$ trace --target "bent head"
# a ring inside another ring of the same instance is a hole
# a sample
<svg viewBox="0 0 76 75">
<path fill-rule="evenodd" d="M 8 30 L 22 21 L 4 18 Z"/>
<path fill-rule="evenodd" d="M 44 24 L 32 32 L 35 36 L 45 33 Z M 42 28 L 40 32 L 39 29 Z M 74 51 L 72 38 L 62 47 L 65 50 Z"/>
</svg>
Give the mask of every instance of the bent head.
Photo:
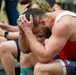
<svg viewBox="0 0 76 75">
<path fill-rule="evenodd" d="M 51 15 L 49 13 L 51 12 L 46 12 L 40 9 L 34 8 L 30 8 L 25 12 L 28 14 L 33 16 L 33 18 L 34 22 L 33 20 L 35 26 L 36 25 L 37 26 L 39 23 L 48 27 L 51 28 L 52 24 L 53 24 L 52 19 L 52 17 L 51 19 L 49 15 Z M 35 24 L 35 23 L 36 23 L 36 24 Z M 37 23 L 38 23 L 38 24 L 37 24 Z"/>
<path fill-rule="evenodd" d="M 22 13 L 23 14 L 27 14 L 25 16 L 29 21 L 30 19 L 29 18 L 31 14 L 33 18 L 33 20 L 34 26 L 37 27 L 39 25 L 40 21 L 43 17 L 44 15 L 45 17 L 45 12 L 39 9 L 33 8 L 29 8 L 28 10 Z"/>
<path fill-rule="evenodd" d="M 32 15 L 33 19 L 34 26 L 33 29 L 33 33 L 38 37 L 42 37 L 49 38 L 50 34 L 51 36 L 51 31 L 48 27 L 44 27 L 46 26 L 42 23 L 40 23 L 40 21 L 43 17 L 43 14 L 45 17 L 45 12 L 41 10 L 34 8 L 36 9 L 29 8 L 31 9 L 29 9 L 22 14 L 27 14 L 24 16 L 28 19 L 26 20 L 30 20 L 30 15 Z"/>
</svg>

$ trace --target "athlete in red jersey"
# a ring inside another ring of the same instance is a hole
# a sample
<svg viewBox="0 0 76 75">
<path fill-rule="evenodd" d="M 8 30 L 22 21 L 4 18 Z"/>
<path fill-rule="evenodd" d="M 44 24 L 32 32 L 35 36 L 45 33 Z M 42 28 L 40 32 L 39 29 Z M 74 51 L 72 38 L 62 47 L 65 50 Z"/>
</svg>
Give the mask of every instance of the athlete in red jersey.
<svg viewBox="0 0 76 75">
<path fill-rule="evenodd" d="M 25 50 L 25 45 L 22 43 L 27 39 L 28 42 L 31 50 L 35 57 L 38 59 L 39 63 L 36 64 L 34 70 L 34 75 L 76 75 L 76 62 L 75 64 L 76 58 L 76 51 L 75 47 L 76 37 L 76 13 L 75 13 L 68 11 L 60 10 L 52 12 L 47 13 L 40 11 L 42 10 L 35 9 L 33 9 L 29 12 L 34 16 L 30 16 L 30 20 L 28 21 L 24 15 L 20 16 L 19 20 L 20 19 L 21 20 L 18 24 L 21 29 L 22 29 L 23 33 L 23 34 L 20 35 L 19 39 L 20 47 L 23 47 Z M 46 26 L 50 28 L 52 33 L 52 34 L 46 42 L 45 45 L 43 45 L 39 42 L 37 40 L 35 36 L 32 31 L 34 30 L 32 29 L 34 25 L 33 24 L 33 23 L 37 25 L 40 24 L 42 25 L 42 23 L 44 27 Z M 57 55 L 59 54 L 60 52 L 60 55 L 61 59 L 54 60 L 50 60 L 53 58 Z M 30 10 L 29 8 L 28 12 Z M 35 12 L 33 13 L 30 12 Z M 24 39 L 23 37 L 24 35 Z"/>
<path fill-rule="evenodd" d="M 69 60 L 76 61 L 76 42 L 71 42 L 73 41 L 69 42 L 71 41 L 67 42 L 65 46 L 60 53 L 60 57 L 64 60 L 66 59 Z"/>
</svg>

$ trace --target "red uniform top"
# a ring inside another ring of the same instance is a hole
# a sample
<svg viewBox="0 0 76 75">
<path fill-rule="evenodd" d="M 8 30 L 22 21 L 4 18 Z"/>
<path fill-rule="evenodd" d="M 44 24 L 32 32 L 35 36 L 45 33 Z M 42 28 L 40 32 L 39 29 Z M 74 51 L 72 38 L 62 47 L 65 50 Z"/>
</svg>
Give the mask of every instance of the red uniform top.
<svg viewBox="0 0 76 75">
<path fill-rule="evenodd" d="M 65 46 L 60 53 L 60 55 L 61 59 L 65 60 L 65 59 L 69 60 L 76 61 L 76 42 L 67 42 Z"/>
</svg>

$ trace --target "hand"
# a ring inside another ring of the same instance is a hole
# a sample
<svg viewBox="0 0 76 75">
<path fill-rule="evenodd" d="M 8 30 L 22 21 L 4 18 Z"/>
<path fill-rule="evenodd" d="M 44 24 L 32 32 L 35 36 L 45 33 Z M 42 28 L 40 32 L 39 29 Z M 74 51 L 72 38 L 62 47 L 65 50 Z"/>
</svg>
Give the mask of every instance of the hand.
<svg viewBox="0 0 76 75">
<path fill-rule="evenodd" d="M 60 10 L 61 9 L 60 5 L 56 4 L 54 4 L 53 8 L 52 6 L 52 11 Z"/>
<path fill-rule="evenodd" d="M 31 14 L 30 17 L 30 21 L 27 20 L 25 16 L 26 15 L 21 15 L 18 20 L 18 25 L 20 29 L 24 32 L 28 29 L 31 29 L 32 31 L 33 25 L 33 19 Z"/>
</svg>

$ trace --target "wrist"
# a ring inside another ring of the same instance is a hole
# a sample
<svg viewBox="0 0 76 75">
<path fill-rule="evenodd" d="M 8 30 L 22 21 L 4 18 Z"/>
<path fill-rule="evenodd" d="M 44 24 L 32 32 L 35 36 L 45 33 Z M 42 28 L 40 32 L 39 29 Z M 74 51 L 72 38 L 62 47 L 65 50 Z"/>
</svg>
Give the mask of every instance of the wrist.
<svg viewBox="0 0 76 75">
<path fill-rule="evenodd" d="M 9 33 L 10 32 L 4 32 L 4 37 L 7 38 L 7 37 Z"/>
</svg>

